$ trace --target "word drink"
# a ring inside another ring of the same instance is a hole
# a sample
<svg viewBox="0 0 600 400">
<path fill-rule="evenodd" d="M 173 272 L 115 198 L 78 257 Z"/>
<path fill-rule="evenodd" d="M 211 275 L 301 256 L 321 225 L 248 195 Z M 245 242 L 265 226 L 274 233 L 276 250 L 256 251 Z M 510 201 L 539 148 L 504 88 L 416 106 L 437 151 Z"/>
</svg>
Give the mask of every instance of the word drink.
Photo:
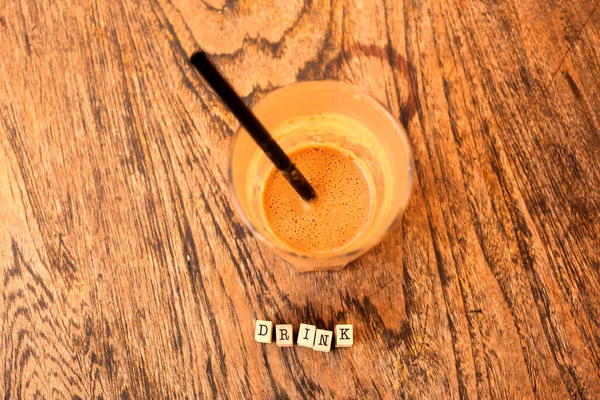
<svg viewBox="0 0 600 400">
<path fill-rule="evenodd" d="M 334 332 L 320 329 L 313 325 L 305 324 L 300 324 L 296 343 L 300 346 L 310 348 L 316 351 L 329 352 L 333 342 L 334 336 Z M 335 347 L 340 348 L 346 348 L 353 346 L 353 326 L 350 324 L 335 325 Z M 278 347 L 290 347 L 294 345 L 293 340 L 293 326 L 290 324 L 281 324 L 275 326 L 275 340 Z M 255 340 L 260 343 L 271 343 L 273 335 L 273 323 L 270 321 L 260 320 L 256 320 L 255 335 Z"/>
</svg>

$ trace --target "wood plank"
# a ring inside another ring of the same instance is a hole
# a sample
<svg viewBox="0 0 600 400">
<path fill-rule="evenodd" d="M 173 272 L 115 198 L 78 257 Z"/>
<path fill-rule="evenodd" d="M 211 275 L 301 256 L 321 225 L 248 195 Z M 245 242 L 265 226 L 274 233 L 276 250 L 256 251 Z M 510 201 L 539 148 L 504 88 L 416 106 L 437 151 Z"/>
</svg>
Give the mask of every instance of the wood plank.
<svg viewBox="0 0 600 400">
<path fill-rule="evenodd" d="M 81 0 L 69 5 L 39 0 L 1 2 L 0 8 L 0 136 L 0 358 L 2 362 L 0 393 L 9 398 L 177 398 L 182 397 L 378 398 L 597 398 L 600 392 L 600 255 L 598 251 L 600 204 L 600 2 L 449 0 L 303 1 L 159 0 L 142 4 Z M 406 128 L 414 151 L 416 170 L 414 193 L 403 220 L 381 244 L 341 272 L 300 274 L 258 244 L 233 211 L 226 187 L 228 140 L 238 124 L 187 63 L 187 55 L 202 46 L 251 105 L 275 88 L 306 79 L 338 79 L 358 84 L 387 106 Z M 354 347 L 325 354 L 296 346 L 289 348 L 256 344 L 253 337 L 255 319 L 291 324 L 310 323 L 329 330 L 342 323 L 354 324 Z"/>
</svg>

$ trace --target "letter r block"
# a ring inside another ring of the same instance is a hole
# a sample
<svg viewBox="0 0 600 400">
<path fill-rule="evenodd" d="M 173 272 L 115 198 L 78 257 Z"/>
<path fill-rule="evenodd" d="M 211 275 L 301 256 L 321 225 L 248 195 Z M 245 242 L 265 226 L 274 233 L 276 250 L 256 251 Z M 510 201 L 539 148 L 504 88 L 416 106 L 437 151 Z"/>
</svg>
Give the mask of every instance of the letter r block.
<svg viewBox="0 0 600 400">
<path fill-rule="evenodd" d="M 293 327 L 291 324 L 281 325 L 277 324 L 275 328 L 275 334 L 276 342 L 277 346 L 282 347 L 293 347 Z"/>
<path fill-rule="evenodd" d="M 272 333 L 273 323 L 270 321 L 256 320 L 255 335 L 255 340 L 260 343 L 272 343 Z"/>
</svg>

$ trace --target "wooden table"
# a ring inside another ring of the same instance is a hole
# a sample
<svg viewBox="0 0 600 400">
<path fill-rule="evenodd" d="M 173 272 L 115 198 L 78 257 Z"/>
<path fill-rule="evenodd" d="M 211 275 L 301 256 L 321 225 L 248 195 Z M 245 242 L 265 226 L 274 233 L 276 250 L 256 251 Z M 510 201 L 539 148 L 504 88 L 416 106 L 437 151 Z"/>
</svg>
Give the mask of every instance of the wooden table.
<svg viewBox="0 0 600 400">
<path fill-rule="evenodd" d="M 9 0 L 0 2 L 0 389 L 3 398 L 310 398 L 600 398 L 600 1 L 494 0 L 159 0 L 146 2 Z M 406 128 L 415 155 L 416 177 L 411 203 L 400 224 L 381 244 L 341 272 L 300 274 L 257 243 L 233 210 L 226 177 L 229 139 L 238 124 L 188 63 L 187 56 L 202 45 L 250 105 L 272 90 L 298 80 L 331 78 L 356 83 L 388 106 Z M 331 329 L 335 323 L 354 323 L 355 347 L 325 354 L 298 347 L 283 349 L 253 341 L 254 322 L 256 318 L 297 325 L 302 321 Z"/>
</svg>

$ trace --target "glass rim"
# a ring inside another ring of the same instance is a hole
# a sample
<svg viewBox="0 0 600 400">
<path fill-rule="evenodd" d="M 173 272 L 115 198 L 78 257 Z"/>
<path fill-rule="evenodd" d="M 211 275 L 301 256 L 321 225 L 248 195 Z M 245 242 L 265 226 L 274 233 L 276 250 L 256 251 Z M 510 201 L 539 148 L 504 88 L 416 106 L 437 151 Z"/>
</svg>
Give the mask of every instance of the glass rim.
<svg viewBox="0 0 600 400">
<path fill-rule="evenodd" d="M 412 194 L 414 177 L 414 164 L 412 150 L 405 129 L 400 123 L 382 103 L 374 98 L 359 86 L 351 83 L 330 79 L 318 80 L 297 81 L 277 88 L 267 94 L 250 108 L 254 110 L 276 94 L 294 87 L 318 84 L 326 84 L 351 89 L 359 93 L 377 109 L 381 111 L 382 116 L 389 120 L 402 140 L 406 151 L 409 171 L 407 192 L 404 206 L 398 210 L 394 216 L 386 226 L 374 235 L 372 239 L 354 250 L 344 252 L 344 251 L 328 254 L 309 254 L 296 251 L 287 247 L 282 244 L 266 238 L 254 225 L 249 219 L 239 203 L 233 183 L 233 172 L 232 168 L 234 148 L 236 140 L 244 128 L 240 125 L 230 139 L 228 161 L 228 184 L 235 210 L 252 234 L 264 244 L 272 249 L 283 252 L 291 256 L 307 260 L 325 260 L 339 258 L 351 258 L 359 256 L 380 243 L 385 236 L 389 233 L 401 217 L 408 205 L 409 200 Z"/>
</svg>

